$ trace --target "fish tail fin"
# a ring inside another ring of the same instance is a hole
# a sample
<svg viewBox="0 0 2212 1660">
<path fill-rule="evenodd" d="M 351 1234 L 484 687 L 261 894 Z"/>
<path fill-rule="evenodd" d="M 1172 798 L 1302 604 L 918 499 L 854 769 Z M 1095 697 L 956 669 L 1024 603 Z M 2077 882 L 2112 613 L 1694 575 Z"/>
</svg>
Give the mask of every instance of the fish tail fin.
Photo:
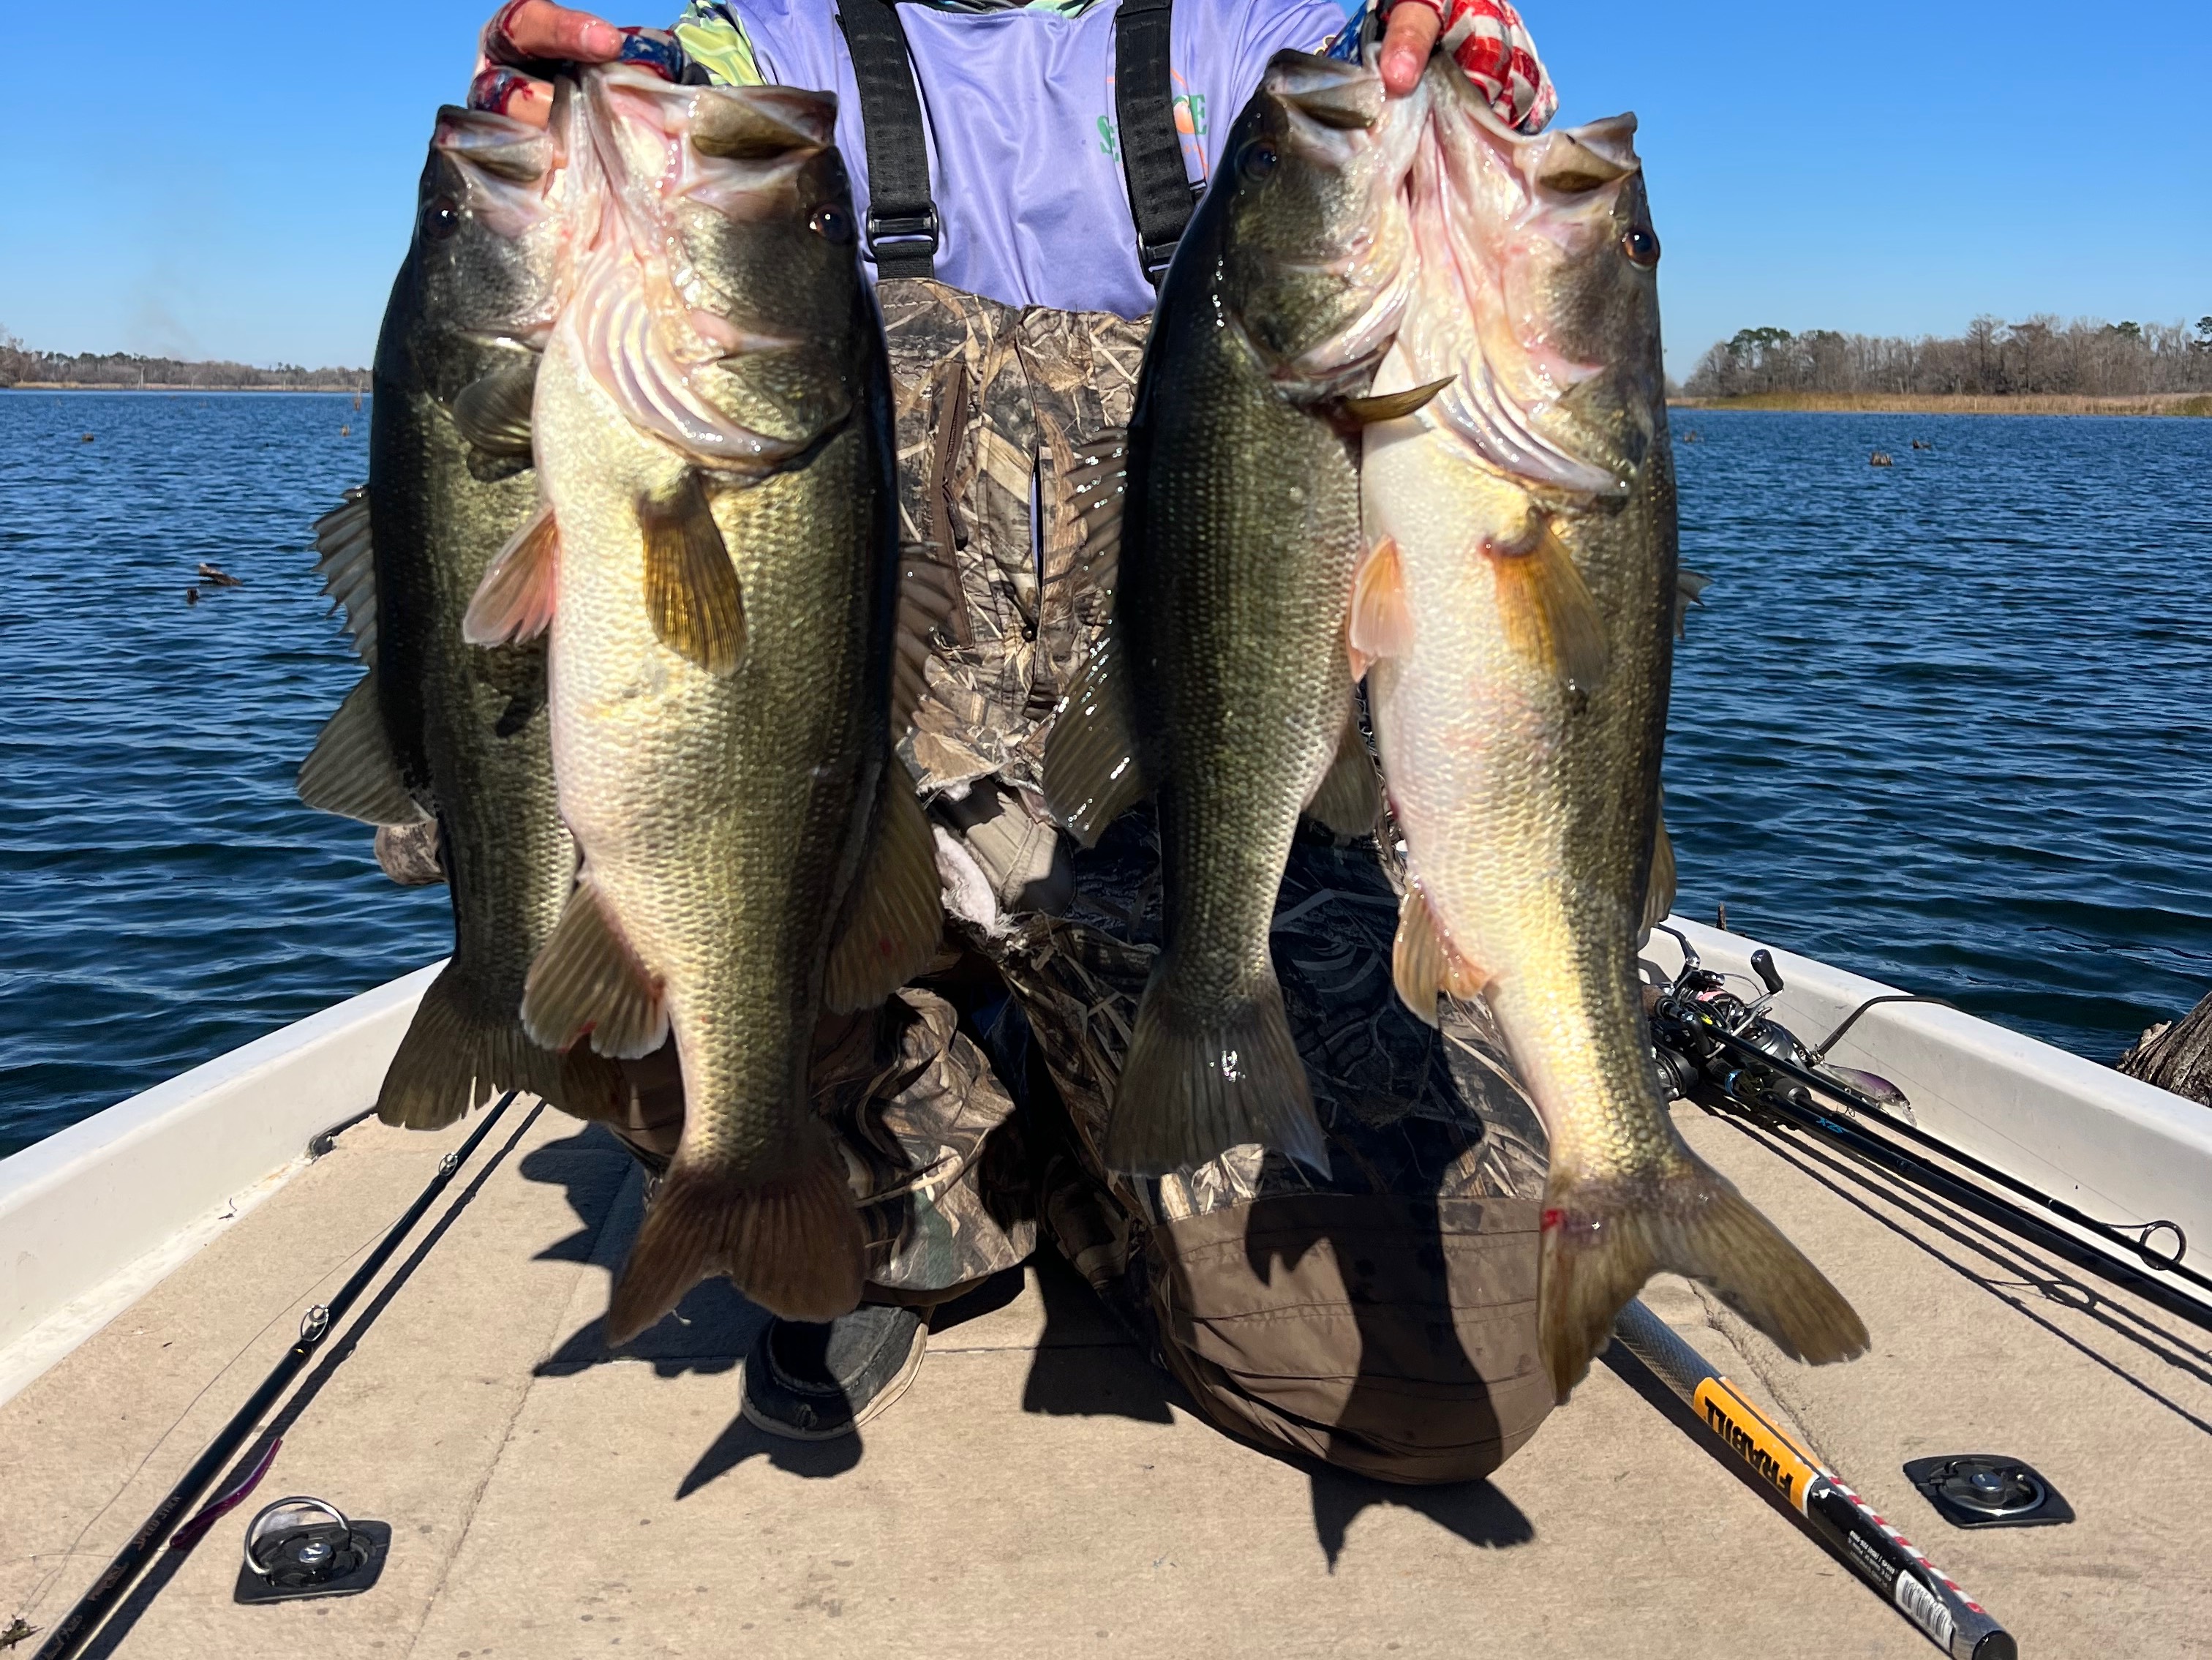
<svg viewBox="0 0 2212 1660">
<path fill-rule="evenodd" d="M 1654 1272 L 1671 1271 L 1703 1283 L 1792 1358 L 1818 1365 L 1850 1359 L 1866 1350 L 1870 1340 L 1859 1315 L 1815 1267 L 1725 1179 L 1692 1155 L 1688 1167 L 1655 1183 L 1579 1181 L 1553 1170 L 1544 1200 L 1540 1282 L 1539 1343 L 1547 1371 L 1562 1402 L 1608 1340 L 1614 1318 Z"/>
<path fill-rule="evenodd" d="M 610 1345 L 625 1343 L 673 1310 L 694 1285 L 713 1274 L 726 1274 L 750 1298 L 779 1317 L 826 1323 L 857 1307 L 866 1276 L 865 1237 L 842 1164 L 827 1143 L 817 1140 L 812 1150 L 788 1171 L 762 1183 L 720 1164 L 687 1161 L 680 1151 L 648 1210 L 612 1293 L 605 1328 Z"/>
<path fill-rule="evenodd" d="M 386 1124 L 416 1129 L 436 1129 L 453 1123 L 506 1088 L 520 1089 L 557 1103 L 561 1100 L 561 1057 L 532 1042 L 522 1028 L 518 1012 L 489 1009 L 450 963 L 427 989 L 386 1073 L 378 1098 L 378 1116 Z"/>
<path fill-rule="evenodd" d="M 1305 1072 L 1288 1025 L 1279 986 L 1272 975 L 1251 995 L 1221 1004 L 1193 1008 L 1173 993 L 1165 969 L 1156 970 L 1140 1001 L 1102 1155 L 1109 1168 L 1134 1174 L 1158 1176 L 1210 1160 L 1234 1146 L 1261 1143 L 1326 1175 L 1329 1163 Z"/>
</svg>

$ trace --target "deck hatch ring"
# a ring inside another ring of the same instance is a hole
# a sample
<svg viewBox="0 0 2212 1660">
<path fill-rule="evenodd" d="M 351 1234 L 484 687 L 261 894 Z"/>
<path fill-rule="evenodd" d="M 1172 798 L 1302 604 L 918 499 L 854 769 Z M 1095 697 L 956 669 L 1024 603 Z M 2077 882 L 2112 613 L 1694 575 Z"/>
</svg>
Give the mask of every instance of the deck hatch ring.
<svg viewBox="0 0 2212 1660">
<path fill-rule="evenodd" d="M 1951 1455 L 1908 1461 L 1903 1471 L 1946 1522 L 1960 1528 L 2010 1527 L 2058 1524 L 2075 1520 L 2074 1511 L 2046 1479 L 2021 1461 L 2000 1455 Z"/>
<path fill-rule="evenodd" d="M 233 1601 L 244 1604 L 358 1594 L 375 1584 L 388 1555 L 392 1530 L 386 1523 L 349 1519 L 331 1502 L 307 1495 L 294 1495 L 276 1500 L 258 1512 L 245 1531 L 242 1564 Z"/>
</svg>

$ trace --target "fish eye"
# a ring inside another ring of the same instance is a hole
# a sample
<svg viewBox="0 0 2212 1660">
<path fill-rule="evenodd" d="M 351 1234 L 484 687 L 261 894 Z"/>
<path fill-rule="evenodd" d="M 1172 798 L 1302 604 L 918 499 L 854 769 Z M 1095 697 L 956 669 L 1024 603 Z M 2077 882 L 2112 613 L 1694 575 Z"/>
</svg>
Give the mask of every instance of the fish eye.
<svg viewBox="0 0 2212 1660">
<path fill-rule="evenodd" d="M 1656 266 L 1662 251 L 1658 240 L 1652 231 L 1641 226 L 1632 226 L 1621 236 L 1620 246 L 1630 262 L 1640 268 L 1648 270 Z"/>
<path fill-rule="evenodd" d="M 810 228 L 832 244 L 841 246 L 850 242 L 854 236 L 854 224 L 850 214 L 836 204 L 823 204 L 815 210 L 809 221 Z"/>
<path fill-rule="evenodd" d="M 1247 179 L 1256 180 L 1263 179 L 1271 175 L 1278 165 L 1279 156 L 1276 148 L 1271 142 L 1261 138 L 1248 145 L 1238 157 L 1237 164 L 1240 173 Z"/>
<path fill-rule="evenodd" d="M 462 216 L 459 206 L 448 198 L 440 198 L 425 210 L 423 223 L 425 231 L 434 239 L 442 240 L 452 236 L 460 227 Z"/>
</svg>

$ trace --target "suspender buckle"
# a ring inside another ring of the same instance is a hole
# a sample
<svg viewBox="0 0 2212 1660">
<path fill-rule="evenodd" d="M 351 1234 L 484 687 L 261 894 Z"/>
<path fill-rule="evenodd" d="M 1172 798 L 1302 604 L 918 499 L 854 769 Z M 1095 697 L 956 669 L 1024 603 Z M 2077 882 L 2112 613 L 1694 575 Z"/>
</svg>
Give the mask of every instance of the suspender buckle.
<svg viewBox="0 0 2212 1660">
<path fill-rule="evenodd" d="M 1139 239 L 1139 248 L 1140 260 L 1146 279 L 1157 289 L 1163 279 L 1180 240 L 1178 237 L 1155 243 Z"/>
<path fill-rule="evenodd" d="M 940 221 L 933 204 L 915 211 L 878 214 L 872 207 L 866 216 L 866 240 L 872 253 L 878 253 L 886 248 L 896 258 L 933 258 L 939 245 Z"/>
</svg>

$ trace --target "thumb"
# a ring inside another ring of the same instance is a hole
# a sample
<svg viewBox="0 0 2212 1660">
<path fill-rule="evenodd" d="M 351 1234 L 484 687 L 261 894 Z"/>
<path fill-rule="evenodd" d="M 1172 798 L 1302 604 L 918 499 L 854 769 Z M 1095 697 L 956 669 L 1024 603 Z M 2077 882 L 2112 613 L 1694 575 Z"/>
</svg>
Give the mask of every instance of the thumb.
<svg viewBox="0 0 2212 1660">
<path fill-rule="evenodd" d="M 1390 9 L 1380 51 L 1378 65 L 1387 94 L 1401 97 L 1413 90 L 1421 76 L 1442 27 L 1442 16 L 1431 0 L 1401 0 Z"/>
</svg>

